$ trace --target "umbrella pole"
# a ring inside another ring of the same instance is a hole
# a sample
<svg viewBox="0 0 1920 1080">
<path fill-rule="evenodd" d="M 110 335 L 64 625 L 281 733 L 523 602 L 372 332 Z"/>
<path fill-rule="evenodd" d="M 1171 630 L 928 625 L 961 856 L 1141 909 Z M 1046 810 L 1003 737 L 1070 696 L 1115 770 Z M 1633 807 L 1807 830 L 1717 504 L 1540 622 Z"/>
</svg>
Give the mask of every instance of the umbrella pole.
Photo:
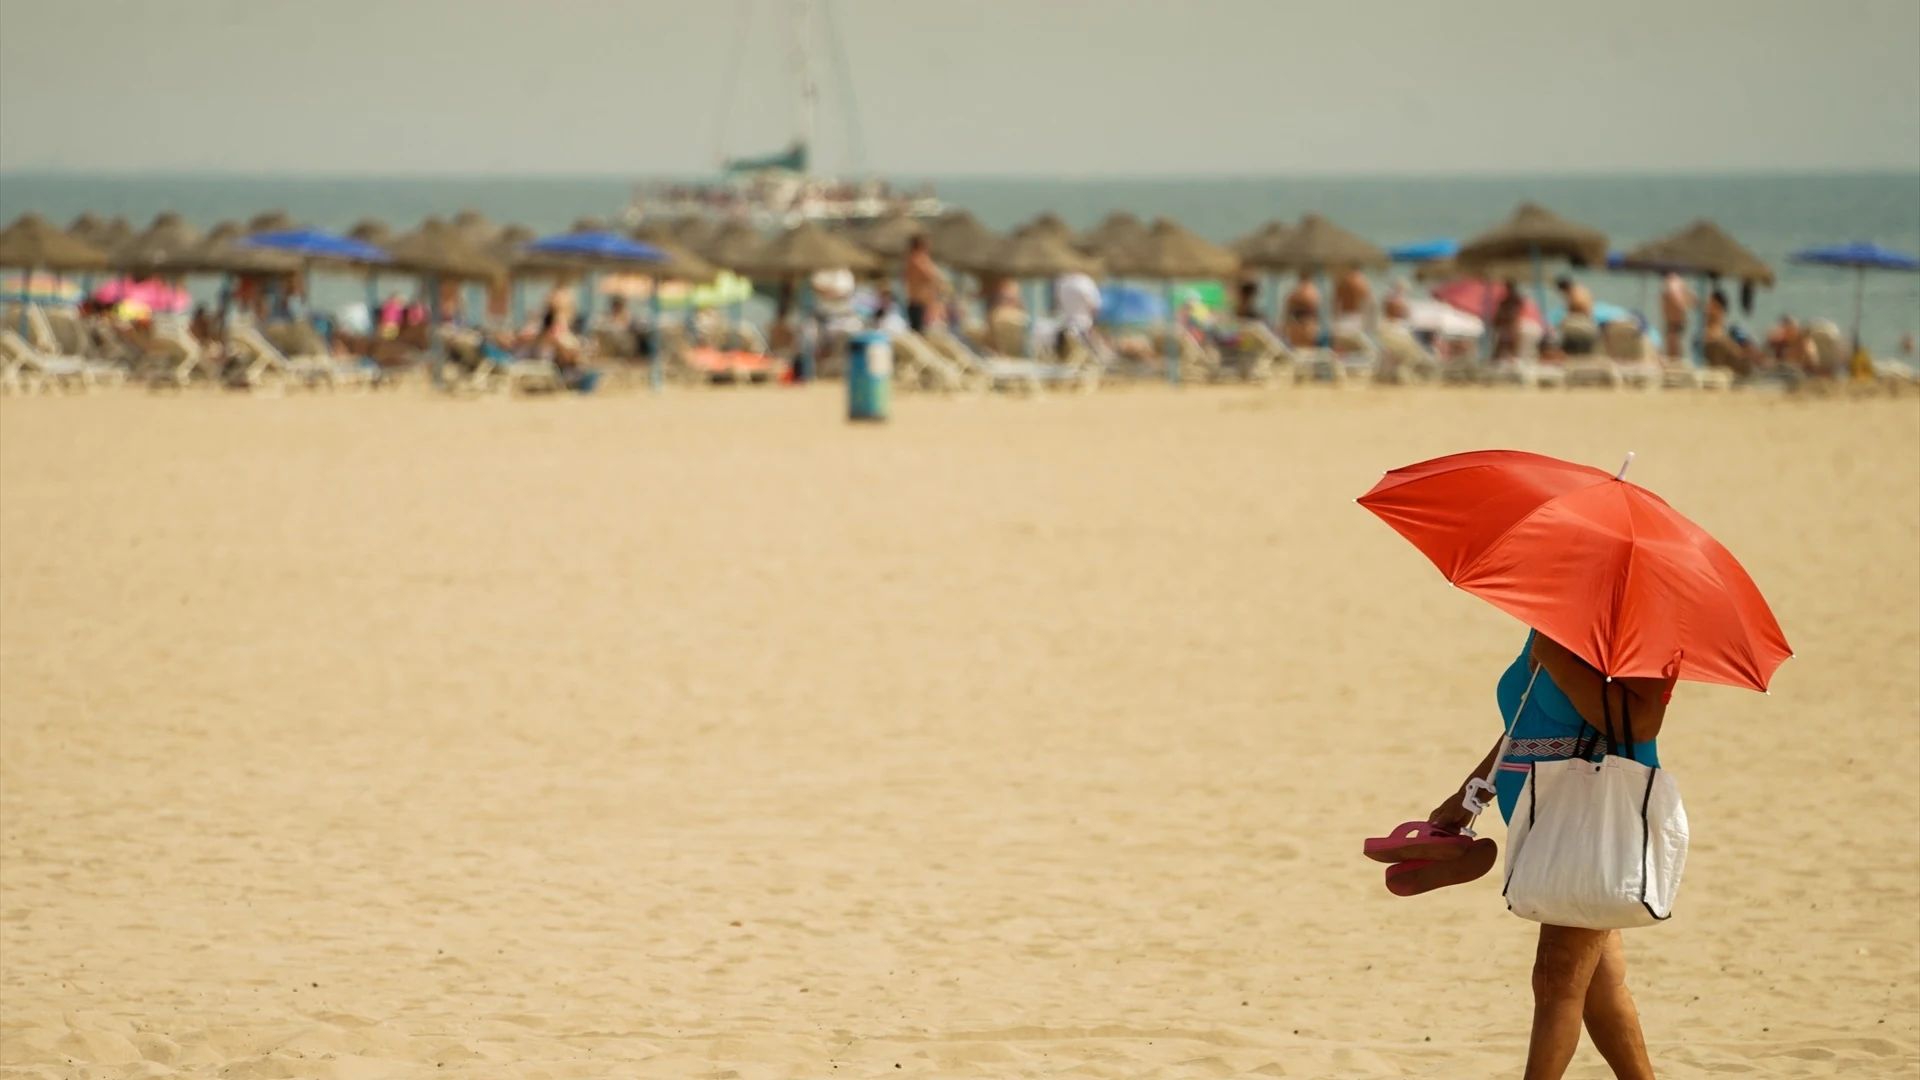
<svg viewBox="0 0 1920 1080">
<path fill-rule="evenodd" d="M 1326 347 L 1331 351 L 1333 343 L 1333 319 L 1332 296 L 1328 286 L 1326 270 L 1324 266 L 1315 271 L 1316 285 L 1321 297 L 1321 335 L 1326 343 Z"/>
<path fill-rule="evenodd" d="M 798 356 L 796 381 L 803 384 L 813 381 L 815 353 L 819 337 L 815 306 L 815 300 L 810 279 L 803 278 L 800 285 L 799 311 L 801 316 L 800 323 L 800 348 Z M 808 334 L 809 329 L 816 332 Z"/>
<path fill-rule="evenodd" d="M 379 273 L 376 269 L 368 271 L 366 300 L 371 323 L 377 330 L 380 313 L 379 290 Z"/>
<path fill-rule="evenodd" d="M 1689 353 L 1697 367 L 1705 363 L 1705 350 L 1707 318 L 1707 310 L 1711 299 L 1712 291 L 1707 275 L 1702 275 L 1699 279 L 1699 290 L 1700 302 L 1698 308 L 1699 332 Z"/>
<path fill-rule="evenodd" d="M 1853 351 L 1858 352 L 1861 347 L 1862 326 L 1863 322 L 1865 266 L 1856 267 L 1856 299 L 1853 324 Z"/>
<path fill-rule="evenodd" d="M 650 389 L 657 393 L 664 389 L 664 371 L 659 326 L 661 313 L 660 300 L 660 278 L 649 277 L 649 311 L 650 315 L 648 327 L 649 379 Z"/>
<path fill-rule="evenodd" d="M 1492 363 L 1497 346 L 1497 328 L 1493 326 L 1494 305 L 1492 293 L 1493 285 L 1491 274 L 1483 269 L 1479 279 L 1482 285 L 1482 316 L 1483 322 L 1482 339 L 1483 347 L 1482 352 L 1483 360 L 1488 363 Z"/>
<path fill-rule="evenodd" d="M 1544 324 L 1547 318 L 1547 303 L 1544 278 L 1543 260 L 1537 244 L 1529 245 L 1529 252 L 1536 293 L 1536 301 L 1539 307 L 1541 319 Z M 1543 326 L 1543 331 L 1547 328 Z"/>
<path fill-rule="evenodd" d="M 513 277 L 509 282 L 511 330 L 517 331 L 525 323 L 525 310 L 523 286 L 523 281 L 518 277 Z"/>
<path fill-rule="evenodd" d="M 1168 329 L 1165 348 L 1166 376 L 1169 385 L 1177 386 L 1179 382 L 1179 345 L 1177 336 L 1181 331 L 1179 316 L 1174 303 L 1174 287 L 1171 279 L 1163 282 L 1163 293 L 1168 313 Z"/>
</svg>

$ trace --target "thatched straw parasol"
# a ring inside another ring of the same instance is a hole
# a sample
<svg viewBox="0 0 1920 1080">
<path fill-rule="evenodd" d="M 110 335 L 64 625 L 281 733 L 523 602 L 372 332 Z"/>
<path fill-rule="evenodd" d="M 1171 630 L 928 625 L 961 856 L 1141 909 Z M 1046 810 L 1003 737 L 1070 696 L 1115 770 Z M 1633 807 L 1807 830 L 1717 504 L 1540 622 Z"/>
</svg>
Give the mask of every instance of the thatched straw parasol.
<svg viewBox="0 0 1920 1080">
<path fill-rule="evenodd" d="M 704 247 L 696 248 L 706 260 L 716 266 L 738 271 L 753 264 L 767 244 L 766 239 L 755 229 L 743 222 L 733 222 L 720 229 Z"/>
<path fill-rule="evenodd" d="M 238 222 L 228 221 L 216 225 L 186 259 L 192 266 L 191 272 L 250 274 L 292 274 L 303 268 L 300 258 L 289 253 L 242 245 L 237 242 L 249 234 Z"/>
<path fill-rule="evenodd" d="M 91 212 L 83 212 L 69 224 L 66 231 L 77 239 L 96 247 L 105 247 L 100 242 L 100 238 L 104 232 L 107 224 Z"/>
<path fill-rule="evenodd" d="M 492 245 L 494 252 L 498 255 L 529 243 L 536 239 L 538 234 L 529 227 L 522 224 L 510 224 L 501 228 Z"/>
<path fill-rule="evenodd" d="M 671 233 L 674 239 L 685 248 L 704 255 L 722 230 L 721 224 L 710 218 L 695 216 L 691 216 L 673 220 L 656 221 L 652 224 L 662 226 Z"/>
<path fill-rule="evenodd" d="M 1056 213 L 1045 212 L 1014 230 L 1014 236 L 1025 236 L 1031 234 L 1039 234 L 1056 240 L 1070 247 L 1074 245 L 1077 239 L 1076 234 Z"/>
<path fill-rule="evenodd" d="M 1103 272 L 1100 260 L 1077 251 L 1066 239 L 1047 229 L 1035 229 L 1006 238 L 986 250 L 971 253 L 953 261 L 953 265 L 969 272 L 1018 279 L 1049 277 L 1076 272 L 1094 274 Z"/>
<path fill-rule="evenodd" d="M 1247 266 L 1265 270 L 1315 272 L 1330 269 L 1360 268 L 1365 269 L 1385 269 L 1391 262 L 1385 251 L 1362 238 L 1339 227 L 1317 214 L 1308 214 L 1285 240 L 1261 257 L 1245 259 Z"/>
<path fill-rule="evenodd" d="M 0 232 L 0 266 L 59 272 L 105 269 L 109 264 L 108 253 L 68 234 L 35 214 L 26 214 Z"/>
<path fill-rule="evenodd" d="M 1636 247 L 1624 256 L 1620 264 L 1624 269 L 1657 272 L 1672 271 L 1689 274 L 1704 274 L 1750 282 L 1771 287 L 1775 279 L 1773 268 L 1710 220 L 1701 219 L 1684 229 Z"/>
<path fill-rule="evenodd" d="M 1133 214 L 1123 211 L 1112 212 L 1097 226 L 1078 238 L 1076 245 L 1081 251 L 1102 259 L 1111 268 L 1116 268 L 1124 259 L 1124 252 L 1147 241 L 1149 229 Z"/>
<path fill-rule="evenodd" d="M 115 269 L 141 274 L 187 273 L 197 269 L 192 263 L 203 245 L 203 237 L 176 213 L 169 212 L 158 215 L 146 231 L 110 253 L 111 264 Z"/>
<path fill-rule="evenodd" d="M 490 221 L 476 209 L 464 208 L 455 214 L 451 222 L 452 226 L 469 242 L 482 247 L 490 245 L 496 241 L 501 231 L 501 226 Z"/>
<path fill-rule="evenodd" d="M 1255 230 L 1233 241 L 1229 246 L 1249 267 L 1263 267 L 1294 232 L 1294 227 L 1275 218 Z"/>
<path fill-rule="evenodd" d="M 913 239 L 927 234 L 927 223 L 906 214 L 896 212 L 850 234 L 846 237 L 884 260 L 897 261 L 905 256 Z"/>
<path fill-rule="evenodd" d="M 1117 275 L 1155 279 L 1228 278 L 1239 271 L 1240 258 L 1231 251 L 1209 242 L 1167 218 L 1159 218 L 1140 241 L 1123 247 L 1107 260 L 1107 268 Z"/>
<path fill-rule="evenodd" d="M 930 251 L 937 260 L 951 264 L 985 253 L 1000 243 L 1003 239 L 985 227 L 968 211 L 955 209 L 931 224 L 928 231 Z"/>
<path fill-rule="evenodd" d="M 1507 220 L 1464 244 L 1456 259 L 1463 268 L 1473 269 L 1492 263 L 1539 259 L 1552 260 L 1564 259 L 1579 265 L 1605 265 L 1608 247 L 1607 236 L 1598 230 L 1569 221 L 1536 204 L 1524 202 Z"/>
<path fill-rule="evenodd" d="M 385 223 L 375 218 L 365 218 L 355 224 L 347 233 L 350 238 L 366 243 L 383 247 L 393 239 L 391 228 Z"/>
<path fill-rule="evenodd" d="M 718 275 L 718 269 L 695 252 L 680 243 L 671 229 L 663 224 L 642 224 L 629 234 L 634 239 L 654 246 L 667 256 L 667 261 L 661 272 L 662 277 L 697 283 L 712 282 Z"/>
<path fill-rule="evenodd" d="M 607 230 L 607 224 L 602 218 L 587 216 L 575 220 L 568 231 L 574 233 L 602 232 Z"/>
<path fill-rule="evenodd" d="M 385 247 L 392 259 L 387 266 L 394 269 L 451 280 L 495 281 L 507 276 L 509 266 L 490 251 L 468 241 L 452 225 L 436 217 L 429 217 L 416 229 L 396 239 Z"/>
<path fill-rule="evenodd" d="M 256 215 L 247 222 L 246 228 L 249 233 L 257 233 L 291 231 L 299 228 L 298 223 L 283 210 L 271 210 Z"/>
<path fill-rule="evenodd" d="M 880 262 L 865 250 L 843 238 L 835 236 L 809 220 L 793 227 L 761 248 L 744 267 L 737 268 L 749 276 L 774 279 L 829 270 L 871 271 L 878 268 Z"/>
</svg>

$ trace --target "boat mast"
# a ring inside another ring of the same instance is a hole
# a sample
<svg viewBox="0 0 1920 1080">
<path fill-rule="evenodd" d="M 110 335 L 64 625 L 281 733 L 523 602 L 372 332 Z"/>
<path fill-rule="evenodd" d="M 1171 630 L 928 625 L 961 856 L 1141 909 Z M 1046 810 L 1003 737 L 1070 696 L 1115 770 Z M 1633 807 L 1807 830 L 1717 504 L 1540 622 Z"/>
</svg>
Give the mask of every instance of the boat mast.
<svg viewBox="0 0 1920 1080">
<path fill-rule="evenodd" d="M 815 108 L 817 96 L 817 86 L 812 69 L 810 47 L 811 39 L 812 5 L 808 0 L 791 0 L 795 35 L 793 59 L 796 88 L 796 116 L 795 121 L 796 143 L 808 156 L 810 172 L 811 149 L 815 131 Z"/>
</svg>

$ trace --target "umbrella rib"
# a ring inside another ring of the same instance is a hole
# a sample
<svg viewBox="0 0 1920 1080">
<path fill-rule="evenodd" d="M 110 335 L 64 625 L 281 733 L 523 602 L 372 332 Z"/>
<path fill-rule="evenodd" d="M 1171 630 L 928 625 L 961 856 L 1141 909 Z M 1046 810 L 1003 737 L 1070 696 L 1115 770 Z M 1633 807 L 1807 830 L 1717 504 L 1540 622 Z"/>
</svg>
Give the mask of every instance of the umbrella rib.
<svg viewBox="0 0 1920 1080">
<path fill-rule="evenodd" d="M 1632 574 L 1638 549 L 1638 534 L 1634 503 L 1630 496 L 1623 494 L 1626 510 L 1625 516 L 1628 534 L 1626 560 L 1615 586 L 1608 630 L 1606 658 L 1608 662 L 1600 666 L 1601 673 L 1611 680 L 1612 661 L 1617 651 L 1617 640 L 1619 611 Z M 1625 492 L 1625 485 L 1620 483 L 1621 490 Z"/>
</svg>

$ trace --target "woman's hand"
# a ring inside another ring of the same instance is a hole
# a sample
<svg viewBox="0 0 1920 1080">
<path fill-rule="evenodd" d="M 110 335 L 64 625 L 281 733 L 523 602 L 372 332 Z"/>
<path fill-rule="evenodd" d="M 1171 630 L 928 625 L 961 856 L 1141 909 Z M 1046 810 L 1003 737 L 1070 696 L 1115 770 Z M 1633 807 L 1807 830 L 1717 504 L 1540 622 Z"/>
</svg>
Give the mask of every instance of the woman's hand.
<svg viewBox="0 0 1920 1080">
<path fill-rule="evenodd" d="M 1456 791 L 1431 812 L 1427 820 L 1431 824 L 1450 829 L 1458 830 L 1467 827 L 1474 817 L 1465 807 L 1463 803 L 1462 792 Z"/>
</svg>

